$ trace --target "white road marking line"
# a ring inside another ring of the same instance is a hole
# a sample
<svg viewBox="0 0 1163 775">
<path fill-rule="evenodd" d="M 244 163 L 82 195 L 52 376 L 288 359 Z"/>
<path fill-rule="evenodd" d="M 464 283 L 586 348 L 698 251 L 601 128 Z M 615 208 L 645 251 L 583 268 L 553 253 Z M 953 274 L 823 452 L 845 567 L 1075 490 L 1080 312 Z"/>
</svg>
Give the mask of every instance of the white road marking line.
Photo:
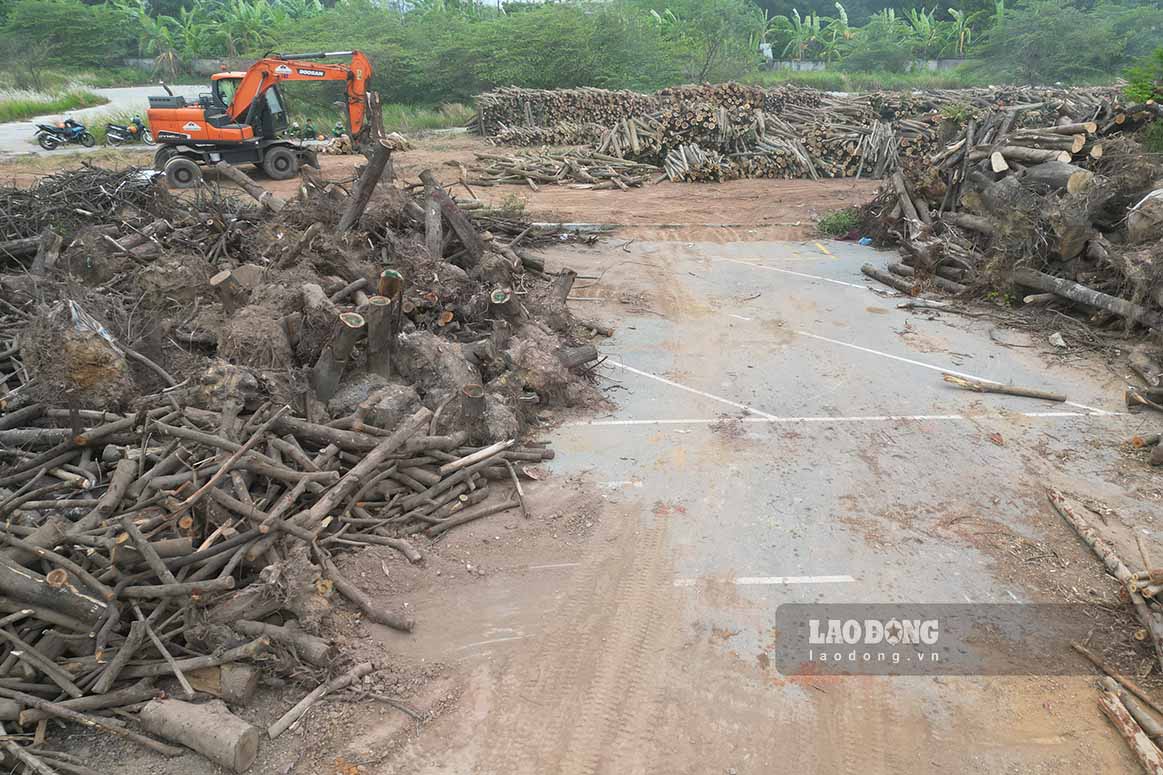
<svg viewBox="0 0 1163 775">
<path fill-rule="evenodd" d="M 563 427 L 597 427 L 695 425 L 707 426 L 728 422 L 771 425 L 780 424 L 830 424 L 847 423 L 918 422 L 930 421 L 947 422 L 973 422 L 984 419 L 1003 419 L 1007 414 L 1035 418 L 1069 418 L 1122 417 L 1126 415 L 1110 413 L 1062 412 L 1025 412 L 970 416 L 960 415 L 893 415 L 777 417 L 761 418 L 755 417 L 733 418 L 729 417 L 709 418 L 633 419 L 613 419 L 566 422 Z"/>
<path fill-rule="evenodd" d="M 581 564 L 577 562 L 566 562 L 568 563 L 545 564 L 528 566 L 528 570 L 541 570 L 565 568 L 577 566 Z"/>
<path fill-rule="evenodd" d="M 834 339 L 802 330 L 795 330 L 795 334 L 841 346 L 927 369 L 975 380 L 996 384 L 1005 384 L 995 380 L 908 358 L 877 350 L 852 343 Z M 1095 408 L 1075 402 L 1067 401 L 1066 404 L 1096 414 L 1102 415 L 1119 413 Z"/>
<path fill-rule="evenodd" d="M 815 576 L 779 576 L 739 577 L 732 579 L 719 580 L 711 578 L 680 578 L 673 581 L 673 587 L 692 587 L 697 585 L 701 582 L 713 583 L 718 581 L 733 584 L 739 586 L 761 586 L 784 585 L 840 583 L 853 583 L 857 580 L 849 575 L 819 575 Z"/>
<path fill-rule="evenodd" d="M 1089 416 L 1118 416 L 1118 414 L 1099 410 L 1097 410 L 1092 413 L 1066 412 L 1022 412 L 1021 415 L 1026 417 L 1037 418 L 1070 417 Z"/>
<path fill-rule="evenodd" d="M 937 370 L 964 377 L 999 384 L 997 381 L 971 375 L 874 350 L 849 343 L 842 342 L 818 335 L 802 331 L 796 331 L 795 333 L 864 351 L 873 354 L 879 355 L 926 368 Z M 758 268 L 832 283 L 840 285 L 868 290 L 868 286 L 850 283 L 820 276 L 724 257 L 716 257 L 716 259 Z M 1122 414 L 1117 412 L 1112 412 L 1072 401 L 1066 401 L 1065 404 L 1097 414 Z M 724 313 L 734 317 L 747 320 L 749 319 L 729 313 Z M 827 252 L 820 244 L 816 245 Z"/>
<path fill-rule="evenodd" d="M 792 275 L 815 280 L 831 283 L 843 286 L 868 290 L 867 286 L 860 284 L 856 284 L 825 277 L 790 270 L 723 257 L 715 257 L 715 260 L 725 261 L 744 265 L 759 269 Z"/>
<path fill-rule="evenodd" d="M 754 319 L 747 317 L 739 315 L 732 313 L 724 313 L 730 317 L 749 322 Z"/>
<path fill-rule="evenodd" d="M 747 405 L 736 402 L 710 393 L 686 386 L 660 376 L 643 371 L 607 358 L 607 363 L 613 366 L 624 369 L 632 373 L 663 383 L 681 390 L 705 397 L 714 401 L 746 411 L 764 418 L 774 419 L 774 416 Z"/>
</svg>

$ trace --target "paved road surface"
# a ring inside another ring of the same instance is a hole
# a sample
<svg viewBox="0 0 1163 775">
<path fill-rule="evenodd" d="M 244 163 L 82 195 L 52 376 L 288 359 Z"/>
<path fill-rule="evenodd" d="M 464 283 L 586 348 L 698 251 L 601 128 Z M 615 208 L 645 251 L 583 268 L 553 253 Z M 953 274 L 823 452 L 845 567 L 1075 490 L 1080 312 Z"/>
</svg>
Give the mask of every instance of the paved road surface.
<svg viewBox="0 0 1163 775">
<path fill-rule="evenodd" d="M 110 100 L 106 105 L 70 111 L 69 115 L 84 123 L 94 125 L 102 122 L 105 115 L 130 111 L 139 111 L 144 117 L 148 104 L 147 96 L 165 94 L 160 86 L 137 86 L 131 87 L 96 89 L 92 90 Z M 46 153 L 33 140 L 35 124 L 59 120 L 64 114 L 57 113 L 33 118 L 27 121 L 0 123 L 0 155 L 32 153 Z M 189 86 L 170 86 L 174 93 L 192 97 L 206 90 L 206 86 L 193 85 Z M 84 151 L 80 145 L 66 147 L 68 151 Z M 58 150 L 53 153 L 65 152 Z"/>
<path fill-rule="evenodd" d="M 999 346 L 985 320 L 910 314 L 868 288 L 859 264 L 882 259 L 873 250 L 837 243 L 612 242 L 557 261 L 602 278 L 579 292 L 578 312 L 618 322 L 615 337 L 602 345 L 604 378 L 617 381 L 616 410 L 553 430 L 557 474 L 588 477 L 606 495 L 592 554 L 545 560 L 537 569 L 491 575 L 488 581 L 419 604 L 429 626 L 404 637 L 383 633 L 391 652 L 466 665 L 472 676 L 459 712 L 442 720 L 373 775 L 665 773 L 771 775 L 1134 771 L 1134 764 L 1096 710 L 1091 677 L 821 677 L 781 674 L 774 663 L 775 608 L 787 602 L 1014 602 L 1038 599 L 1026 582 L 1045 551 L 1007 565 L 1012 552 L 1049 540 L 1069 567 L 1097 574 L 1096 564 L 1045 504 L 1044 486 L 1073 487 L 1116 504 L 1134 524 L 1147 524 L 1149 507 L 1112 485 L 1116 440 L 1139 422 L 1121 414 L 1108 374 L 1044 365 L 1038 342 L 995 331 L 1021 348 Z M 962 392 L 942 382 L 941 370 L 1067 392 L 1074 403 L 1064 405 Z M 466 553 L 505 536 L 504 524 L 490 523 L 450 539 Z M 366 752 L 353 741 L 350 760 Z"/>
</svg>

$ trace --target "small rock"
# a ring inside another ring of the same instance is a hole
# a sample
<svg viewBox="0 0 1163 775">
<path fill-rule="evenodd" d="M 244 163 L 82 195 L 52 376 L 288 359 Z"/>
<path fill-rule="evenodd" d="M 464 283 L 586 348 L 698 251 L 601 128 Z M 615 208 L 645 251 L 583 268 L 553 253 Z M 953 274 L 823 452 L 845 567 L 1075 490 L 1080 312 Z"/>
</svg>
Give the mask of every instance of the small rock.
<svg viewBox="0 0 1163 775">
<path fill-rule="evenodd" d="M 1051 345 L 1058 348 L 1066 348 L 1068 346 L 1061 333 L 1056 332 L 1050 336 L 1048 340 Z"/>
</svg>

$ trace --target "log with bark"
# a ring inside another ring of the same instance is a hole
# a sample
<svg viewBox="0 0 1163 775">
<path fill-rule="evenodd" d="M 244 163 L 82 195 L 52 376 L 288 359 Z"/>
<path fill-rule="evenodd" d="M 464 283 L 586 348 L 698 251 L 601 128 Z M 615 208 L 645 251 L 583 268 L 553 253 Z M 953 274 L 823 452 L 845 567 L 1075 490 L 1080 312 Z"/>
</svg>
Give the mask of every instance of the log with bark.
<svg viewBox="0 0 1163 775">
<path fill-rule="evenodd" d="M 139 715 L 143 726 L 147 731 L 192 749 L 219 765 L 234 772 L 244 772 L 256 761 L 259 747 L 259 733 L 257 728 L 230 712 L 224 703 L 217 701 L 200 704 L 193 704 L 169 698 L 153 700 L 142 709 Z"/>
</svg>

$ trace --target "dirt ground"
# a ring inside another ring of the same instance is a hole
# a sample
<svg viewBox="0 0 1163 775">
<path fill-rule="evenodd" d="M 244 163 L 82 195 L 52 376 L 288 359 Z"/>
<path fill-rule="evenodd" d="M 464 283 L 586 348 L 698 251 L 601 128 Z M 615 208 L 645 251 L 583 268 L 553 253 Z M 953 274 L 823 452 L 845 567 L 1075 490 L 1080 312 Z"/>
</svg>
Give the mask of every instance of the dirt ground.
<svg viewBox="0 0 1163 775">
<path fill-rule="evenodd" d="M 770 239 L 804 239 L 814 234 L 814 222 L 827 211 L 863 204 L 877 188 L 876 180 L 741 180 L 711 185 L 662 184 L 622 191 L 591 191 L 541 185 L 539 192 L 521 186 L 475 187 L 473 193 L 494 207 L 521 207 L 530 216 L 539 221 L 607 224 L 621 226 L 619 234 L 644 239 L 700 239 L 726 241 Z M 392 161 L 398 178 L 415 182 L 421 169 L 430 169 L 460 197 L 469 194 L 457 181 L 461 177 L 456 164 L 470 165 L 474 151 L 495 152 L 497 148 L 470 134 L 435 134 L 416 140 L 414 150 L 398 153 Z M 78 164 L 77 154 L 56 156 L 22 157 L 0 163 L 0 181 L 24 185 L 56 169 Z M 319 160 L 324 175 L 331 180 L 351 180 L 363 156 L 323 156 Z M 100 164 L 111 162 L 149 166 L 153 155 L 148 151 L 113 152 L 99 158 L 87 154 L 84 160 Z M 250 173 L 267 188 L 283 196 L 294 196 L 298 181 L 269 181 L 259 171 Z"/>
<path fill-rule="evenodd" d="M 1052 658 L 1076 665 L 1072 675 L 841 677 L 781 674 L 771 662 L 776 605 L 820 600 L 1063 601 L 1084 604 L 1091 635 L 1131 674 L 1151 663 L 1119 634 L 1128 628 L 1111 579 L 1044 502 L 1047 484 L 1090 496 L 1125 557 L 1133 557 L 1136 530 L 1159 552 L 1155 521 L 1163 487 L 1123 438 L 1152 427 L 1146 419 L 1117 414 L 1121 366 L 1078 346 L 1068 358 L 1027 332 L 996 333 L 991 321 L 903 313 L 890 295 L 867 289 L 857 272 L 863 248 L 818 241 L 810 224 L 824 211 L 861 203 L 877 185 L 872 181 L 760 181 L 711 185 L 660 185 L 624 193 L 505 187 L 475 192 L 498 204 L 517 196 L 536 220 L 619 224 L 612 240 L 551 251 L 550 265 L 580 271 L 575 310 L 616 325 L 615 339 L 605 343 L 602 388 L 618 408 L 607 415 L 546 415 L 541 436 L 559 455 L 528 488 L 529 519 L 510 511 L 467 525 L 422 548 L 426 560 L 413 567 L 386 546 L 347 556 L 344 570 L 377 600 L 414 609 L 418 628 L 407 636 L 348 615 L 341 623 L 353 658 L 374 660 L 382 668 L 359 690 L 320 705 L 277 742 L 263 742 L 256 775 L 615 773 L 1059 773 L 1132 772 L 1137 765 L 1097 709 L 1094 676 L 1060 641 Z M 992 378 L 1067 387 L 1080 408 L 1040 414 L 1043 405 L 945 390 L 933 373 L 943 367 L 976 370 Z M 195 755 L 164 761 L 114 741 L 78 733 L 69 745 L 103 771 L 181 775 L 212 771 Z M 400 178 L 430 166 L 449 182 L 480 141 L 458 135 L 430 137 L 395 160 Z M 263 727 L 306 693 L 304 686 L 270 685 L 244 716 Z M 0 167 L 0 179 L 29 182 L 53 167 L 10 162 Z M 764 582 L 763 578 L 811 578 L 850 573 L 851 586 Z M 338 179 L 361 159 L 323 156 L 324 174 Z M 290 196 L 295 183 L 263 183 Z"/>
</svg>

